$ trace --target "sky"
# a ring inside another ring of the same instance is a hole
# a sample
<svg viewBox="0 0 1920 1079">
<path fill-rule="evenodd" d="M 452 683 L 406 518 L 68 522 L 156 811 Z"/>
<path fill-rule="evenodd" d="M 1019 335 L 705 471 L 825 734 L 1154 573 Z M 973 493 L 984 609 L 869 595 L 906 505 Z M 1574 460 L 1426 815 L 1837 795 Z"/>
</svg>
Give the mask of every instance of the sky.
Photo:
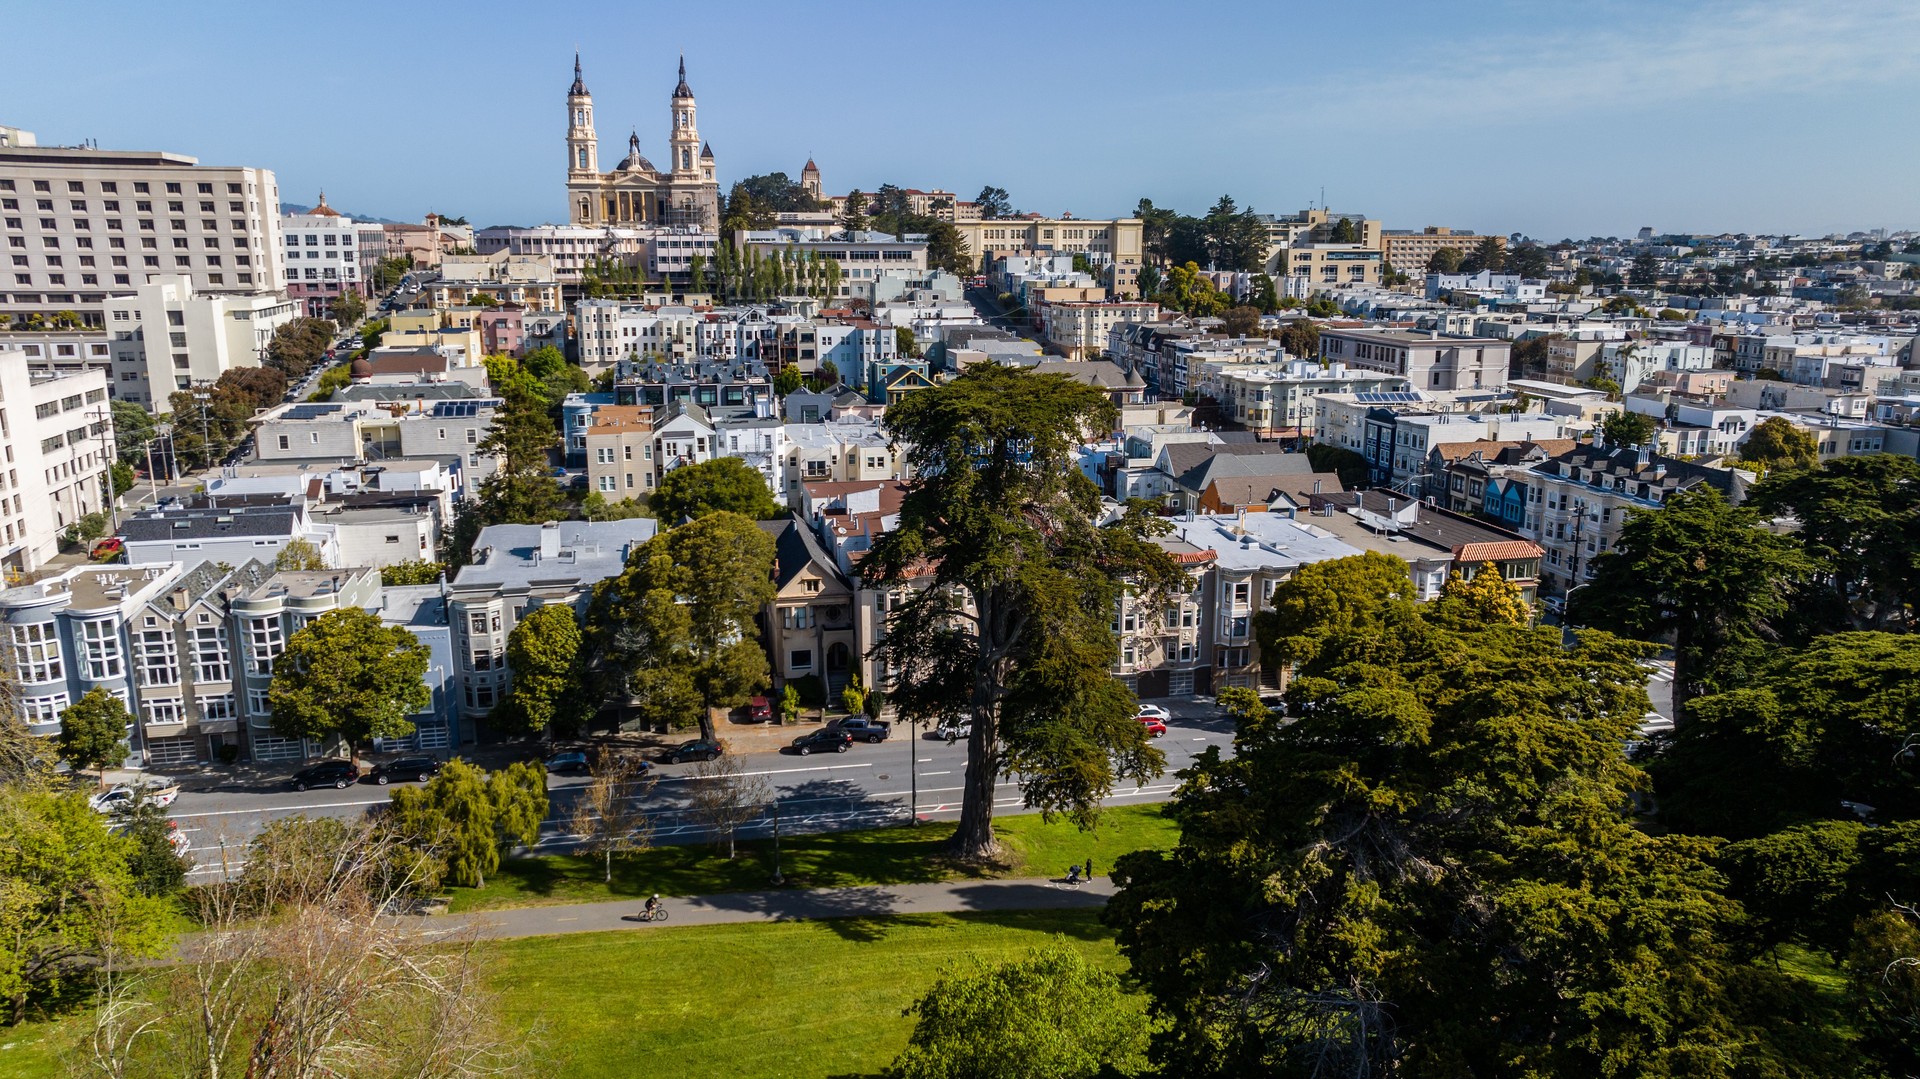
<svg viewBox="0 0 1920 1079">
<path fill-rule="evenodd" d="M 1388 229 L 1442 225 L 1549 240 L 1655 232 L 1824 232 L 1920 227 L 1920 3 L 1853 0 L 1844 4 L 1601 2 L 1146 3 L 971 0 L 967 5 L 623 2 L 399 4 L 120 3 L 19 4 L 8 16 L 8 61 L 0 67 L 0 123 L 35 131 L 41 143 L 175 151 L 213 163 L 274 169 L 285 203 L 310 204 L 319 190 L 345 212 L 410 221 L 434 210 L 488 226 L 564 219 L 566 93 L 578 47 L 594 99 L 602 168 L 619 162 L 631 129 L 653 161 L 664 162 L 676 57 L 684 50 L 702 134 L 714 147 L 721 181 L 819 163 L 829 193 L 893 184 L 973 195 L 986 183 L 1006 188 L 1017 209 L 1092 217 L 1130 212 L 1140 198 L 1198 215 L 1224 193 L 1262 212 L 1290 213 L 1317 204 L 1382 220 Z"/>
</svg>

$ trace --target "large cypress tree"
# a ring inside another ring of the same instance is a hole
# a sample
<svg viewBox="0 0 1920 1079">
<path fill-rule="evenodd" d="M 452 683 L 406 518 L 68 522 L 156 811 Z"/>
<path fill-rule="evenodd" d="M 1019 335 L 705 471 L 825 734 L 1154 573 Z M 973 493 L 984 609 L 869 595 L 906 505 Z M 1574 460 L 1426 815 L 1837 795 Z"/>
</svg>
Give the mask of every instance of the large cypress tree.
<svg viewBox="0 0 1920 1079">
<path fill-rule="evenodd" d="M 964 858 L 990 858 L 997 852 L 991 821 L 996 783 L 1003 771 L 1019 772 L 1027 804 L 1090 821 L 1118 778 L 1144 779 L 1158 772 L 1162 756 L 1146 743 L 1131 693 L 1109 673 L 1118 653 L 1112 620 L 1123 589 L 1158 593 L 1185 579 L 1174 560 L 1151 540 L 1159 520 L 1139 507 L 1102 526 L 1099 491 L 1075 465 L 1074 450 L 1086 437 L 1111 431 L 1116 409 L 1102 392 L 1062 377 L 983 363 L 943 386 L 918 392 L 888 409 L 884 424 L 905 450 L 913 476 L 895 529 L 882 536 L 863 565 L 871 587 L 905 591 L 881 650 L 901 673 L 887 696 L 909 720 L 970 716 L 973 721 L 955 851 Z"/>
</svg>

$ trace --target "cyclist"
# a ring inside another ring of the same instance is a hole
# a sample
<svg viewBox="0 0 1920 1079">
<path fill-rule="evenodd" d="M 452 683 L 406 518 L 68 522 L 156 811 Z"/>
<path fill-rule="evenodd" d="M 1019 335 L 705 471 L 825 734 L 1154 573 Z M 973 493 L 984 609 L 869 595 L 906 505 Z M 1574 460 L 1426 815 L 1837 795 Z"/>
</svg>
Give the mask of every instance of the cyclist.
<svg viewBox="0 0 1920 1079">
<path fill-rule="evenodd" d="M 650 920 L 656 916 L 659 911 L 660 905 L 660 896 L 655 892 L 646 902 L 645 907 L 645 916 Z"/>
</svg>

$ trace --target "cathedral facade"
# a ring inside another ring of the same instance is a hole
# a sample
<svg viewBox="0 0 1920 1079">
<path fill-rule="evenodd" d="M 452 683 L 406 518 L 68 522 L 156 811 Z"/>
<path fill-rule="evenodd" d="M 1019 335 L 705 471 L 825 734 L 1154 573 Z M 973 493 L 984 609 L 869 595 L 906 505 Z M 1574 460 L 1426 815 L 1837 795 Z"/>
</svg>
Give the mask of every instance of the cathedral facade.
<svg viewBox="0 0 1920 1079">
<path fill-rule="evenodd" d="M 627 156 L 609 172 L 600 172 L 591 96 L 584 84 L 579 58 L 576 54 L 575 77 L 568 93 L 567 172 L 568 221 L 575 226 L 677 226 L 719 231 L 719 192 L 714 154 L 698 135 L 696 101 L 686 79 L 684 57 L 680 61 L 679 80 L 670 98 L 670 131 L 665 169 L 658 168 L 642 154 L 636 129 L 629 137 Z"/>
</svg>

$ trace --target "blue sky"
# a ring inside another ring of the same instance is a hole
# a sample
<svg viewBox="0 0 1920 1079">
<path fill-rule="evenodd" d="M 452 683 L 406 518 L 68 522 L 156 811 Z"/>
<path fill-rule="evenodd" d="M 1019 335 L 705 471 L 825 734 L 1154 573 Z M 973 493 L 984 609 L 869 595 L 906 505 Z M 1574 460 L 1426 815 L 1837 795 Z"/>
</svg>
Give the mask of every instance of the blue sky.
<svg viewBox="0 0 1920 1079">
<path fill-rule="evenodd" d="M 1860 1 L 1843 4 L 1552 2 L 1310 4 L 973 2 L 960 5 L 832 3 L 466 3 L 453 4 L 70 3 L 18 5 L 9 18 L 9 61 L 0 67 L 0 122 L 35 131 L 44 145 L 92 139 L 105 148 L 170 149 L 214 163 L 274 168 L 285 200 L 309 204 L 318 188 L 346 210 L 409 221 L 434 208 L 484 224 L 553 221 L 563 214 L 565 94 L 577 45 L 595 98 L 603 168 L 620 160 L 631 127 L 650 156 L 662 161 L 676 54 L 685 49 L 704 136 L 714 144 L 723 185 L 752 172 L 797 172 L 811 152 L 832 192 L 893 183 L 973 194 L 986 182 L 1007 188 L 1019 209 L 1090 216 L 1129 211 L 1140 196 L 1196 214 L 1224 192 L 1262 211 L 1290 212 L 1320 200 L 1403 229 L 1438 224 L 1556 238 L 1659 231 L 1824 231 L 1920 227 L 1920 3 Z"/>
</svg>

